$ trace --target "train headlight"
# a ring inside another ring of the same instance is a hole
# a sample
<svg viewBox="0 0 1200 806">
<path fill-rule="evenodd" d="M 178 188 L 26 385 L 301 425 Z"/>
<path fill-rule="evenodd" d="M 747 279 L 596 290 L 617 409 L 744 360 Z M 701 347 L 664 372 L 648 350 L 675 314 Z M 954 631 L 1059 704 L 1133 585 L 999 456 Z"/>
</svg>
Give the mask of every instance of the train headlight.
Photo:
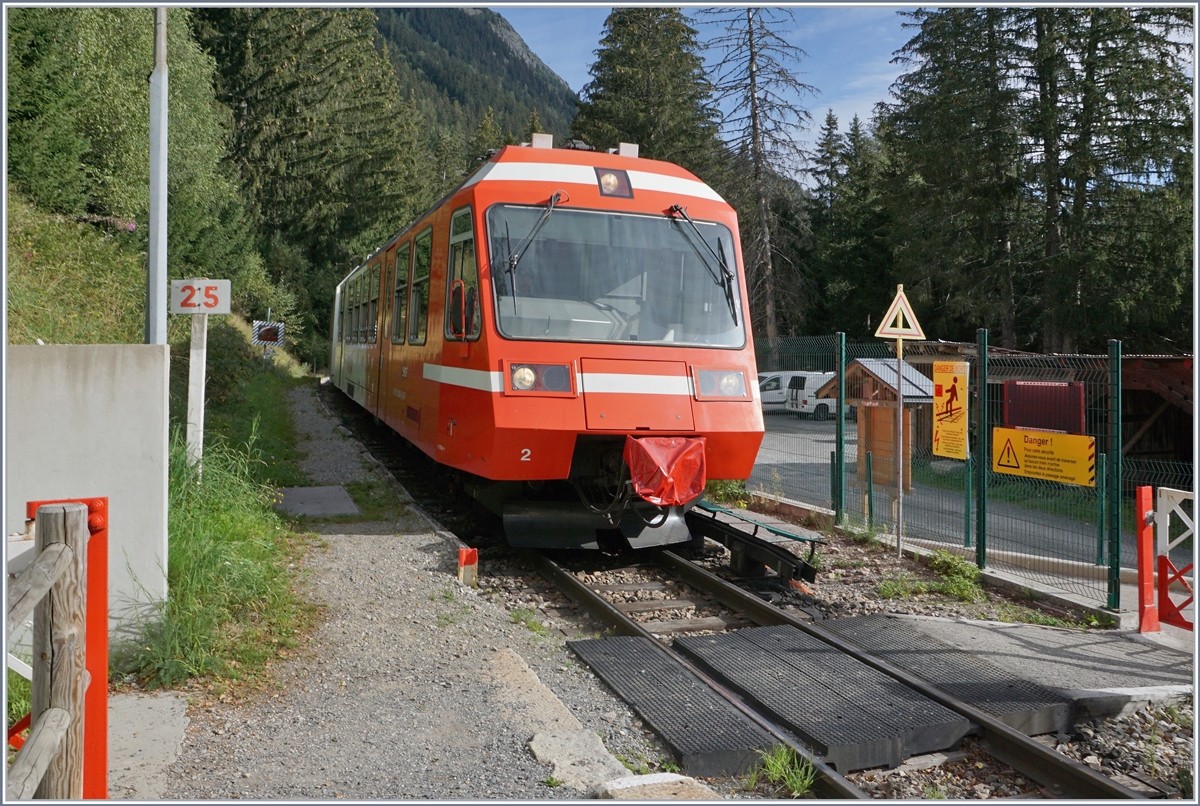
<svg viewBox="0 0 1200 806">
<path fill-rule="evenodd" d="M 696 395 L 698 399 L 728 399 L 746 400 L 750 399 L 747 390 L 745 375 L 742 370 L 725 369 L 695 369 Z"/>
<path fill-rule="evenodd" d="M 512 367 L 512 385 L 514 389 L 521 391 L 527 391 L 533 388 L 537 380 L 537 375 L 532 367 L 523 365 L 516 365 Z"/>
<path fill-rule="evenodd" d="M 569 364 L 521 364 L 513 363 L 508 365 L 510 381 L 509 387 L 511 392 L 526 393 L 543 396 L 564 397 L 574 397 L 576 393 L 572 382 L 573 366 Z"/>
</svg>

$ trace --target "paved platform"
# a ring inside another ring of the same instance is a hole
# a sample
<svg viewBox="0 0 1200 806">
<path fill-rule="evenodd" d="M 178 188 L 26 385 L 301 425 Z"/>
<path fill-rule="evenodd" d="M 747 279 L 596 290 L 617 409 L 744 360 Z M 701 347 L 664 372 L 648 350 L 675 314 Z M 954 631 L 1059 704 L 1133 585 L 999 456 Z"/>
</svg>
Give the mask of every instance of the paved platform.
<svg viewBox="0 0 1200 806">
<path fill-rule="evenodd" d="M 291 515 L 314 517 L 325 517 L 360 514 L 360 510 L 351 497 L 341 485 L 333 486 L 301 487 L 280 488 L 282 500 L 276 504 L 276 508 Z"/>
</svg>

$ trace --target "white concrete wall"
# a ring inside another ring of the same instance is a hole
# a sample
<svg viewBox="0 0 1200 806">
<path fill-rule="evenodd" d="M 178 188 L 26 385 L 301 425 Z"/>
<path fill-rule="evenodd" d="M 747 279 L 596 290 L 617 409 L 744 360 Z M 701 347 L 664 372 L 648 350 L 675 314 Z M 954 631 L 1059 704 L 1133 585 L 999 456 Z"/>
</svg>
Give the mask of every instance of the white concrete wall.
<svg viewBox="0 0 1200 806">
<path fill-rule="evenodd" d="M 23 532 L 26 501 L 107 496 L 109 500 L 109 599 L 110 633 L 134 622 L 136 610 L 146 614 L 151 603 L 164 601 L 167 595 L 168 397 L 169 348 L 165 345 L 13 345 L 7 347 L 7 414 L 4 447 L 6 463 L 5 517 L 6 533 Z"/>
</svg>

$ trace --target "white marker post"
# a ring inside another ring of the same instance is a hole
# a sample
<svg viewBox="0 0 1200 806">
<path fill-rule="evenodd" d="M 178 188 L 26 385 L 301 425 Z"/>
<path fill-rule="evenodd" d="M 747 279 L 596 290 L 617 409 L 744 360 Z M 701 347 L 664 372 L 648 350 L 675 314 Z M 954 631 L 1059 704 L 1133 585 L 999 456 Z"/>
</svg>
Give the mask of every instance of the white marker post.
<svg viewBox="0 0 1200 806">
<path fill-rule="evenodd" d="M 896 339 L 896 368 L 897 372 L 896 387 L 897 411 L 894 460 L 896 464 L 897 494 L 896 523 L 897 556 L 902 557 L 903 489 L 904 480 L 903 431 L 904 427 L 903 382 L 903 342 L 904 338 L 924 340 L 925 336 L 903 291 L 903 285 L 897 285 L 897 293 L 875 334 L 876 337 Z"/>
<path fill-rule="evenodd" d="M 202 459 L 204 422 L 204 395 L 206 372 L 207 314 L 228 314 L 230 310 L 230 296 L 231 284 L 229 280 L 211 280 L 199 279 L 172 281 L 170 313 L 192 314 L 186 437 L 188 461 L 193 465 L 198 465 Z"/>
</svg>

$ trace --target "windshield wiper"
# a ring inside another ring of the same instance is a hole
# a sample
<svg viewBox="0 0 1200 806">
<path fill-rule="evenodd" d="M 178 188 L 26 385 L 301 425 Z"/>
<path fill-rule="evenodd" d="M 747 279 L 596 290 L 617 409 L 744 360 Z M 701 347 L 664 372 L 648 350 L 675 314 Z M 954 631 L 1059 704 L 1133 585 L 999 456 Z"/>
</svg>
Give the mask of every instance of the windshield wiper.
<svg viewBox="0 0 1200 806">
<path fill-rule="evenodd" d="M 537 234 L 548 219 L 557 204 L 567 199 L 565 192 L 560 190 L 554 193 L 549 199 L 546 207 L 537 221 L 518 246 L 515 252 L 510 252 L 507 262 L 507 268 L 513 288 L 513 294 L 515 299 L 516 293 L 515 278 L 514 273 L 519 262 L 532 243 Z"/>
<path fill-rule="evenodd" d="M 718 237 L 718 245 L 720 253 L 714 250 L 700 232 L 697 226 L 687 213 L 685 207 L 675 203 L 670 209 L 671 213 L 679 214 L 686 220 L 697 237 L 707 250 L 716 260 L 719 272 L 714 270 L 702 252 L 696 250 L 713 279 L 723 290 L 735 325 L 738 321 L 734 291 L 734 277 L 727 265 L 724 255 L 724 249 Z"/>
</svg>

